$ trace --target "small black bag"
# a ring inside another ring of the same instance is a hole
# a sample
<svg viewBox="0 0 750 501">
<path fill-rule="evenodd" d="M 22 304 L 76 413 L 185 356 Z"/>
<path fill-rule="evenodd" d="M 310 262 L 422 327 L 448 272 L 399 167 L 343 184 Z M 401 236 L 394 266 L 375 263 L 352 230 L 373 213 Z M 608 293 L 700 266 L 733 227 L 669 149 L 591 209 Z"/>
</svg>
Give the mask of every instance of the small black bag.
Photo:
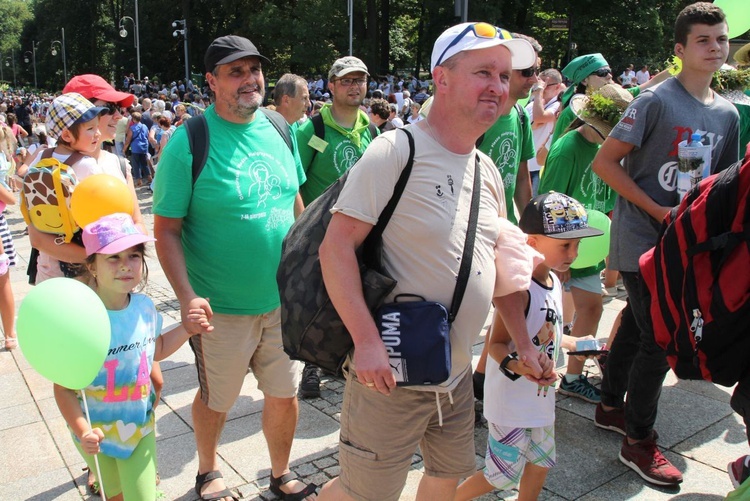
<svg viewBox="0 0 750 501">
<path fill-rule="evenodd" d="M 281 325 L 284 351 L 293 359 L 310 363 L 334 374 L 341 375 L 344 361 L 354 346 L 352 339 L 328 296 L 323 280 L 319 257 L 319 249 L 332 216 L 330 210 L 335 204 L 348 175 L 348 171 L 306 208 L 292 226 L 283 242 L 281 259 L 277 274 L 281 303 Z M 396 287 L 396 281 L 382 273 L 380 254 L 382 234 L 403 192 L 412 168 L 414 155 L 413 137 L 408 130 L 400 129 L 407 134 L 410 150 L 409 158 L 394 189 L 394 193 L 358 253 L 365 302 L 372 313 L 381 306 L 385 297 Z"/>
</svg>

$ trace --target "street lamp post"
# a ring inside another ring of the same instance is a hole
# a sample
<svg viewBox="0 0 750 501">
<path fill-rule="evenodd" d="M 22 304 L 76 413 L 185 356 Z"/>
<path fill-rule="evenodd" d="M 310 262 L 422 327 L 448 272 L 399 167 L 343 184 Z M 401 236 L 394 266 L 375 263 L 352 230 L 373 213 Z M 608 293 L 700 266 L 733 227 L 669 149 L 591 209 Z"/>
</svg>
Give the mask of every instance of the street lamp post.
<svg viewBox="0 0 750 501">
<path fill-rule="evenodd" d="M 34 81 L 34 88 L 38 88 L 37 82 L 36 59 L 36 49 L 39 44 L 32 40 L 32 51 L 27 51 L 24 53 L 25 59 L 24 57 L 24 61 L 27 65 L 29 62 L 28 54 L 31 54 L 32 58 L 33 67 Z"/>
<path fill-rule="evenodd" d="M 349 19 L 349 55 L 352 56 L 353 54 L 352 42 L 353 36 L 353 10 L 354 12 L 353 0 L 347 0 L 347 7 Z"/>
<path fill-rule="evenodd" d="M 16 71 L 15 64 L 15 60 L 14 49 L 12 49 L 12 56 L 6 59 L 5 63 L 6 67 L 10 67 L 12 64 L 13 76 L 14 88 L 17 87 Z"/>
<path fill-rule="evenodd" d="M 176 20 L 172 22 L 172 27 L 175 28 L 180 27 L 180 29 L 176 29 L 173 33 L 173 37 L 177 38 L 178 36 L 182 35 L 184 40 L 185 73 L 185 82 L 186 88 L 188 82 L 190 79 L 189 67 L 188 54 L 188 30 L 186 20 L 182 19 L 183 20 Z"/>
<path fill-rule="evenodd" d="M 136 49 L 137 61 L 137 79 L 140 80 L 141 78 L 140 47 L 139 30 L 138 0 L 135 0 L 135 19 L 128 16 L 122 17 L 119 22 L 119 26 L 120 30 L 119 33 L 122 38 L 126 37 L 128 33 L 124 26 L 125 19 L 129 19 L 133 23 L 135 31 L 134 40 L 134 45 Z"/>
<path fill-rule="evenodd" d="M 68 79 L 67 70 L 66 55 L 65 36 L 64 32 L 64 28 L 61 28 L 62 37 L 61 41 L 56 40 L 51 42 L 51 54 L 55 57 L 57 54 L 57 50 L 54 45 L 57 44 L 60 46 L 62 53 L 62 58 L 64 74 L 64 83 L 67 83 Z"/>
</svg>

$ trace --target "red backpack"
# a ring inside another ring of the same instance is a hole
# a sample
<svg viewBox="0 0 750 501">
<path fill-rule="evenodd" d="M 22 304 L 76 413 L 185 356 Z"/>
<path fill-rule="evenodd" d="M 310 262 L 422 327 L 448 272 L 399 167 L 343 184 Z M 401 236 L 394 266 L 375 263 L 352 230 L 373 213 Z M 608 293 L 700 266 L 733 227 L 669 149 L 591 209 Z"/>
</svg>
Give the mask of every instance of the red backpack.
<svg viewBox="0 0 750 501">
<path fill-rule="evenodd" d="M 666 350 L 668 362 L 678 377 L 684 379 L 702 379 L 726 386 L 734 385 L 750 368 L 750 161 L 741 166 L 737 165 L 704 180 L 687 194 L 679 205 L 665 217 L 656 246 L 640 257 L 641 274 L 651 296 L 651 313 L 656 343 Z"/>
</svg>

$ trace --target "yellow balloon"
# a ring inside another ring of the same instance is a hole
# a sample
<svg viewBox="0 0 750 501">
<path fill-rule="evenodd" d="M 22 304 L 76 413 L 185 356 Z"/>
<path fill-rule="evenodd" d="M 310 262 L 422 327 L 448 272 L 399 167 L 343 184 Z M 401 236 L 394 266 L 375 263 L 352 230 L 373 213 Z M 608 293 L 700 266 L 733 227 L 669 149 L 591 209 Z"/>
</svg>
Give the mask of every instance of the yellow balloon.
<svg viewBox="0 0 750 501">
<path fill-rule="evenodd" d="M 126 213 L 132 216 L 134 207 L 134 199 L 128 186 L 122 180 L 107 174 L 97 174 L 88 177 L 75 186 L 71 199 L 71 212 L 76 223 L 82 228 L 88 224 L 96 221 L 101 217 L 115 213 Z"/>
</svg>

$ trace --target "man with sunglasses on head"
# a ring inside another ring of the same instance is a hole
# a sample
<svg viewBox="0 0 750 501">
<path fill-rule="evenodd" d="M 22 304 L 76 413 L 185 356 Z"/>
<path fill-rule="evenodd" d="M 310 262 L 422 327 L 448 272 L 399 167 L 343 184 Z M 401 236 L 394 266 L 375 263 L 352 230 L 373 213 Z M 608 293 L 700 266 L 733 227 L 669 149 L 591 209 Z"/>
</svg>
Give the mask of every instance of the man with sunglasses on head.
<svg viewBox="0 0 750 501">
<path fill-rule="evenodd" d="M 360 107 L 366 95 L 369 72 L 364 62 L 354 56 L 346 56 L 335 61 L 328 74 L 328 89 L 333 97 L 332 102 L 323 106 L 319 114 L 299 127 L 296 134 L 302 164 L 308 180 L 301 187 L 302 200 L 306 206 L 318 197 L 360 158 L 369 144 L 378 134 L 377 127 L 371 123 L 369 117 Z M 320 373 L 318 367 L 305 363 L 299 393 L 302 398 L 320 398 Z"/>
<path fill-rule="evenodd" d="M 497 277 L 502 264 L 513 256 L 504 239 L 521 233 L 504 219 L 506 204 L 499 174 L 492 160 L 475 148 L 476 141 L 499 117 L 507 101 L 512 69 L 533 67 L 536 56 L 530 44 L 486 23 L 465 23 L 447 29 L 435 42 L 431 59 L 435 92 L 428 118 L 401 130 L 388 131 L 374 140 L 350 174 L 335 205 L 319 255 L 327 292 L 353 339 L 355 349 L 347 364 L 347 377 L 342 408 L 339 453 L 341 476 L 326 484 L 317 499 L 390 501 L 399 499 L 418 445 L 426 468 L 415 499 L 420 500 L 453 499 L 458 480 L 476 471 L 473 435 L 474 410 L 471 377 L 472 347 L 483 327 L 493 297 L 522 295 L 530 280 L 530 268 L 526 284 Z M 472 195 L 479 197 L 473 256 L 462 302 L 449 331 L 451 350 L 450 374 L 444 382 L 422 386 L 397 386 L 385 345 L 363 297 L 356 251 L 370 232 L 388 201 L 411 152 L 406 130 L 414 139 L 414 164 L 405 189 L 383 233 L 383 271 L 397 281 L 396 289 L 385 300 L 390 303 L 397 294 L 412 293 L 449 306 L 452 302 L 469 226 L 469 217 Z M 522 327 L 527 344 L 519 349 L 534 351 L 526 332 L 522 306 L 515 305 L 509 317 Z"/>
</svg>

